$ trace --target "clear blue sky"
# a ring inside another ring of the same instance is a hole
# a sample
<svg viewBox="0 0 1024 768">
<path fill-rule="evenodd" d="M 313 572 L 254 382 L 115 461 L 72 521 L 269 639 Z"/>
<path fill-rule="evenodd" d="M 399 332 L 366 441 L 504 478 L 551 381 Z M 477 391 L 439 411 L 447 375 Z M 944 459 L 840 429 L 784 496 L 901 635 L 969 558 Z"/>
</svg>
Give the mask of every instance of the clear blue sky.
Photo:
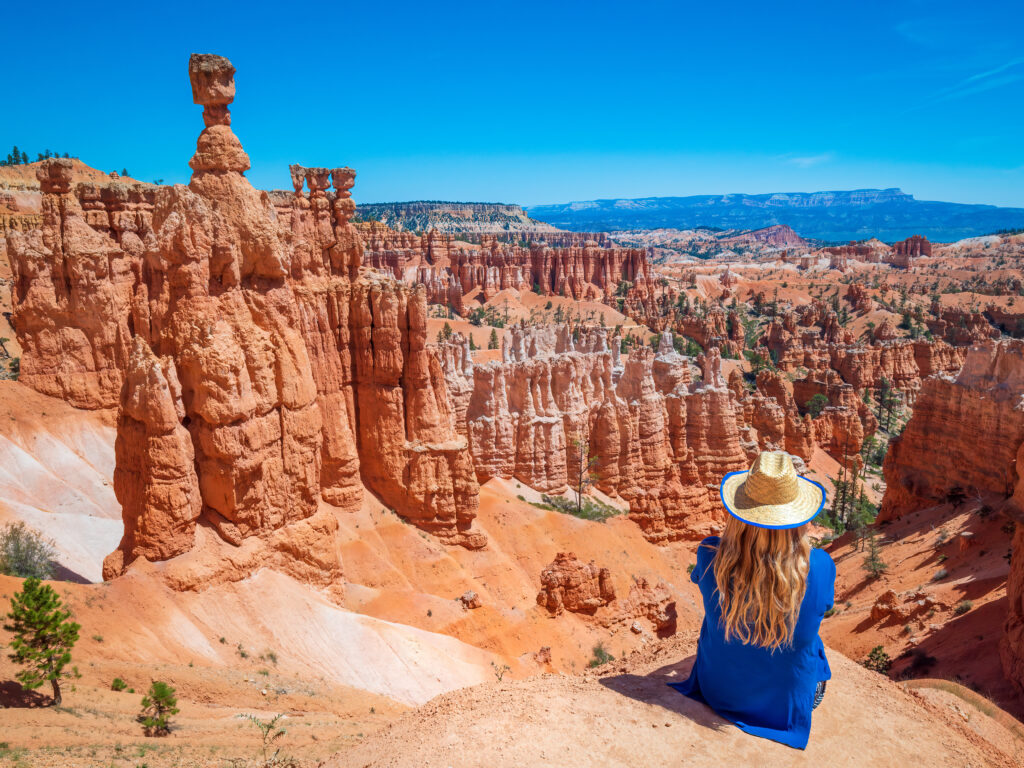
<svg viewBox="0 0 1024 768">
<path fill-rule="evenodd" d="M 288 188 L 287 164 L 350 165 L 359 171 L 354 194 L 360 202 L 418 199 L 489 200 L 531 204 L 610 197 L 900 187 L 920 198 L 1024 206 L 1024 1 L 903 0 L 728 2 L 368 2 L 296 3 L 276 1 L 228 5 L 213 3 L 16 3 L 4 10 L 4 78 L 0 148 L 16 143 L 32 155 L 46 148 L 69 152 L 104 170 L 127 168 L 138 179 L 186 182 L 202 111 L 191 103 L 186 64 L 190 51 L 227 55 L 238 69 L 233 126 L 253 161 L 249 177 L 259 187 Z"/>
</svg>

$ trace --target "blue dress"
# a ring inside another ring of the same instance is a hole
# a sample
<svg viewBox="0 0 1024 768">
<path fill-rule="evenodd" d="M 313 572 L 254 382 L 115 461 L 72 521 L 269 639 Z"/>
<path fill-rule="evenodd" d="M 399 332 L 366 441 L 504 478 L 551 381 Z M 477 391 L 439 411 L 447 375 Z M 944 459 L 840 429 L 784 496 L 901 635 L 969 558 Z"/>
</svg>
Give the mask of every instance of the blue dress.
<svg viewBox="0 0 1024 768">
<path fill-rule="evenodd" d="M 695 662 L 688 681 L 669 685 L 683 694 L 705 704 L 747 733 L 779 742 L 795 748 L 805 749 L 809 738 L 813 700 L 817 683 L 832 677 L 818 631 L 824 614 L 834 603 L 835 566 L 829 554 L 820 549 L 811 549 L 806 591 L 800 609 L 792 644 L 772 651 L 756 645 L 745 645 L 736 639 L 725 642 L 713 563 L 719 542 L 719 537 L 708 537 L 701 543 L 691 578 L 701 589 L 705 611 Z"/>
</svg>

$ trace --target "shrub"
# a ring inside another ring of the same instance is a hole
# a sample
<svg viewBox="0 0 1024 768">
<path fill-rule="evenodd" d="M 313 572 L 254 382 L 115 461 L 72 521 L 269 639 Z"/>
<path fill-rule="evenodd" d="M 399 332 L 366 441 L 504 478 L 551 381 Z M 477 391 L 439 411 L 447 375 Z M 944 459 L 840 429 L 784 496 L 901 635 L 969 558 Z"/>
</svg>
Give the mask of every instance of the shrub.
<svg viewBox="0 0 1024 768">
<path fill-rule="evenodd" d="M 272 755 L 268 754 L 270 749 L 277 740 L 283 737 L 286 733 L 286 729 L 277 727 L 277 723 L 286 717 L 284 714 L 278 714 L 269 720 L 264 721 L 251 714 L 240 714 L 235 716 L 250 722 L 261 732 L 261 746 L 263 761 L 262 766 L 278 765 L 280 748 L 276 749 Z"/>
<path fill-rule="evenodd" d="M 34 578 L 42 580 L 51 578 L 54 572 L 54 563 L 56 552 L 52 541 L 19 521 L 5 526 L 0 530 L 0 573 L 21 578 Z"/>
<path fill-rule="evenodd" d="M 833 606 L 825 611 L 824 618 L 829 618 L 837 613 L 837 609 Z"/>
<path fill-rule="evenodd" d="M 954 614 L 958 616 L 962 615 L 970 611 L 973 607 L 972 601 L 968 600 L 963 600 L 955 606 L 954 610 Z"/>
<path fill-rule="evenodd" d="M 23 687 L 30 690 L 39 687 L 48 680 L 53 689 L 53 705 L 60 705 L 62 700 L 59 680 L 66 675 L 64 668 L 71 660 L 71 649 L 77 641 L 80 625 L 69 620 L 71 612 L 63 609 L 62 601 L 52 587 L 42 584 L 37 577 L 24 580 L 22 591 L 14 594 L 11 603 L 10 624 L 4 624 L 4 629 L 14 634 L 11 646 L 10 659 L 25 668 L 15 676 Z"/>
<path fill-rule="evenodd" d="M 603 522 L 612 517 L 621 514 L 621 511 L 596 499 L 592 499 L 584 496 L 581 505 L 577 506 L 576 502 L 560 496 L 554 496 L 542 495 L 543 506 L 535 504 L 541 508 L 552 509 L 587 520 Z"/>
<path fill-rule="evenodd" d="M 948 576 L 948 571 L 943 568 L 935 573 L 932 579 L 934 581 L 940 581 Z"/>
<path fill-rule="evenodd" d="M 177 701 L 174 688 L 165 682 L 159 681 L 153 681 L 146 696 L 142 700 L 142 710 L 136 719 L 142 724 L 145 735 L 150 736 L 161 736 L 169 734 L 171 729 L 170 717 L 180 711 L 176 706 Z"/>
<path fill-rule="evenodd" d="M 829 400 L 825 395 L 818 393 L 811 397 L 806 404 L 807 411 L 811 414 L 812 418 L 817 418 L 829 404 Z"/>
<path fill-rule="evenodd" d="M 495 676 L 497 681 L 500 682 L 502 681 L 504 674 L 510 671 L 510 666 L 506 664 L 501 665 L 500 667 L 493 661 L 491 661 L 491 665 Z"/>
<path fill-rule="evenodd" d="M 591 668 L 596 668 L 614 660 L 615 657 L 612 655 L 604 648 L 603 643 L 599 643 L 592 648 L 592 657 L 588 665 Z"/>
<path fill-rule="evenodd" d="M 111 690 L 116 691 L 123 691 L 128 688 L 127 684 L 122 678 L 118 677 L 112 681 L 111 686 Z"/>
<path fill-rule="evenodd" d="M 878 645 L 871 650 L 868 656 L 862 663 L 866 668 L 883 674 L 887 673 L 892 663 L 891 659 L 882 646 Z"/>
</svg>

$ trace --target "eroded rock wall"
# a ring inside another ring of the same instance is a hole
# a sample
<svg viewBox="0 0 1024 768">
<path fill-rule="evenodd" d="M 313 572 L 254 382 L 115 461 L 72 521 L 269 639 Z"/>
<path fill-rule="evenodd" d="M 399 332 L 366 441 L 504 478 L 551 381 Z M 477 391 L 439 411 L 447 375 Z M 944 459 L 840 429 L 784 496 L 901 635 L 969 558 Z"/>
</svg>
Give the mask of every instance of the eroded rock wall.
<svg viewBox="0 0 1024 768">
<path fill-rule="evenodd" d="M 321 499 L 346 509 L 359 507 L 366 487 L 395 510 L 447 542 L 482 547 L 485 538 L 470 530 L 477 506 L 478 488 L 464 438 L 456 433 L 440 361 L 425 345 L 426 305 L 424 293 L 361 269 L 362 244 L 351 223 L 353 170 L 291 167 L 295 193 L 287 202 L 254 189 L 244 177 L 250 161 L 230 128 L 234 67 L 223 57 L 196 54 L 189 62 L 195 103 L 203 105 L 205 128 L 197 141 L 191 184 L 160 188 L 141 196 L 130 188 L 99 191 L 83 184 L 72 194 L 68 162 L 53 158 L 42 166 L 44 225 L 40 231 L 8 235 L 17 271 L 15 299 L 18 331 L 24 347 L 23 379 L 31 386 L 85 408 L 119 407 L 115 487 L 125 518 L 124 540 L 104 565 L 107 578 L 122 572 L 138 557 L 161 561 L 191 550 L 198 525 L 210 526 L 225 541 L 237 546 L 252 538 L 263 540 L 285 561 L 315 566 L 300 570 L 327 583 L 341 573 L 332 538 L 333 517 L 317 512 Z"/>
</svg>

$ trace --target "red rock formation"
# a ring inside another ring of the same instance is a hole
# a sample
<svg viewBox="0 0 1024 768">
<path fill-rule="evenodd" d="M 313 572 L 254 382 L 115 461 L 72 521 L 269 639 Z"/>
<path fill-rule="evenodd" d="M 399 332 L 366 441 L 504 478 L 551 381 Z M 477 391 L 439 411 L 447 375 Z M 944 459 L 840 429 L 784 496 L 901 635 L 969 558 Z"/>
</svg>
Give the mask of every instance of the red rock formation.
<svg viewBox="0 0 1024 768">
<path fill-rule="evenodd" d="M 7 238 L 13 277 L 14 322 L 23 351 L 20 380 L 37 390 L 85 409 L 108 408 L 117 406 L 131 345 L 129 304 L 149 225 L 149 202 L 141 199 L 132 207 L 108 218 L 106 209 L 86 212 L 71 189 L 72 163 L 68 159 L 51 158 L 36 169 L 42 191 L 42 228 L 24 234 L 11 230 Z M 103 230 L 93 229 L 87 221 L 102 222 Z M 114 237 L 107 236 L 112 224 Z"/>
<path fill-rule="evenodd" d="M 836 372 L 830 369 L 825 371 L 809 373 L 807 377 L 793 381 L 794 399 L 802 409 L 806 409 L 808 402 L 819 393 L 827 398 L 829 405 L 813 423 L 814 440 L 840 461 L 844 455 L 851 455 L 859 451 L 865 438 L 877 430 L 877 420 L 867 403 L 860 398 L 852 385 L 846 384 Z M 852 418 L 856 418 L 859 425 L 853 423 Z"/>
<path fill-rule="evenodd" d="M 1024 549 L 1024 394 L 1024 341 L 1008 340 L 970 348 L 958 377 L 937 374 L 925 380 L 915 403 L 914 414 L 901 435 L 892 441 L 883 466 L 887 485 L 879 520 L 889 520 L 941 502 L 954 487 L 969 494 L 992 493 L 1008 497 L 1003 511 L 1017 521 L 1007 592 L 1009 608 L 1000 650 L 1005 676 L 1024 690 L 1024 561 L 1016 555 Z"/>
<path fill-rule="evenodd" d="M 914 352 L 914 358 L 919 370 L 919 375 L 923 379 L 937 373 L 944 373 L 955 374 L 962 367 L 967 350 L 966 347 L 953 347 L 942 341 L 930 341 L 923 339 L 918 339 L 913 342 Z"/>
<path fill-rule="evenodd" d="M 364 485 L 401 513 L 447 542 L 479 548 L 485 539 L 470 530 L 479 494 L 465 440 L 456 433 L 439 359 L 425 344 L 426 306 L 423 291 L 411 291 L 388 279 L 359 275 L 361 244 L 351 225 L 353 170 L 291 167 L 296 192 L 288 205 L 254 189 L 243 176 L 249 161 L 229 125 L 234 67 L 220 56 L 198 55 L 189 60 L 194 100 L 204 106 L 205 129 L 198 138 L 190 186 L 164 187 L 150 199 L 81 187 L 82 206 L 70 192 L 66 161 L 52 160 L 43 164 L 44 229 L 13 239 L 19 282 L 15 298 L 28 384 L 84 407 L 120 406 L 115 487 L 125 518 L 125 538 L 104 565 L 107 577 L 121 573 L 135 558 L 164 559 L 189 551 L 198 519 L 236 547 L 255 537 L 268 543 L 266 563 L 282 558 L 309 577 L 329 582 L 341 572 L 332 540 L 333 514 L 317 512 L 320 498 L 350 509 L 360 505 Z"/>
<path fill-rule="evenodd" d="M 855 312 L 866 312 L 870 311 L 874 308 L 875 304 L 874 300 L 870 297 L 865 287 L 858 283 L 851 283 L 846 291 L 845 299 L 850 302 Z"/>
<path fill-rule="evenodd" d="M 932 256 L 932 244 L 928 241 L 926 237 L 919 235 L 914 235 L 904 240 L 893 244 L 893 254 L 913 257 L 928 257 Z"/>
<path fill-rule="evenodd" d="M 930 332 L 936 337 L 958 346 L 966 346 L 1001 337 L 999 330 L 991 325 L 985 313 L 972 312 L 956 307 L 943 307 L 933 304 L 931 309 L 933 316 L 926 319 L 926 324 Z"/>
<path fill-rule="evenodd" d="M 446 541 L 474 548 L 485 546 L 486 538 L 470 530 L 478 505 L 479 490 L 465 439 L 456 434 L 443 372 L 437 355 L 426 348 L 426 301 L 422 287 L 413 292 L 390 281 L 361 280 L 353 286 L 352 321 L 357 410 L 357 430 L 363 482 L 407 518 Z"/>
<path fill-rule="evenodd" d="M 1010 496 L 1014 491 L 1016 480 L 1014 468 L 1018 450 L 1024 439 L 1024 411 L 1020 404 L 1024 383 L 1024 341 L 1006 341 L 971 348 L 957 379 L 939 374 L 925 380 L 915 402 L 914 413 L 902 434 L 891 443 L 884 466 L 887 488 L 880 519 L 894 519 L 909 511 L 936 503 L 955 485 L 969 491 L 988 491 Z"/>
<path fill-rule="evenodd" d="M 1000 643 L 1000 656 L 1004 672 L 1007 678 L 1015 683 L 1024 692 L 1024 567 L 1018 554 L 1016 562 L 1012 561 L 1007 583 L 1008 616 L 1004 626 L 1004 635 Z M 1018 501 L 1015 506 L 1016 528 L 1011 547 L 1013 553 L 1024 552 L 1024 507 L 1024 474 L 1018 483 Z M 1024 454 L 1018 458 L 1018 466 L 1024 467 Z"/>
<path fill-rule="evenodd" d="M 621 619 L 644 618 L 652 623 L 657 634 L 662 637 L 674 634 L 676 628 L 677 614 L 675 602 L 670 591 L 664 581 L 652 586 L 646 578 L 635 576 L 628 595 L 619 605 L 619 614 Z"/>
<path fill-rule="evenodd" d="M 596 488 L 629 502 L 630 516 L 652 541 L 704 537 L 722 517 L 713 495 L 722 473 L 746 466 L 747 455 L 740 443 L 738 410 L 712 361 L 706 375 L 711 383 L 689 390 L 686 357 L 665 351 L 657 357 L 646 347 L 636 347 L 620 362 L 615 342 L 609 351 L 604 328 L 582 334 L 575 344 L 568 330 L 533 329 L 528 333 L 514 331 L 511 344 L 504 349 L 505 362 L 473 366 L 473 389 L 466 411 L 466 429 L 478 479 L 483 482 L 492 477 L 515 478 L 537 490 L 562 491 L 569 485 L 576 440 L 589 447 L 589 455 L 595 459 Z M 446 376 L 464 380 L 451 388 L 464 391 L 466 374 L 458 370 L 458 357 L 446 354 Z M 659 360 L 666 370 L 654 373 Z"/>
<path fill-rule="evenodd" d="M 938 602 L 933 595 L 919 590 L 900 594 L 890 589 L 880 595 L 872 606 L 869 617 L 874 621 L 890 621 L 894 623 L 904 624 L 914 618 L 920 618 L 924 614 L 933 609 L 945 609 L 949 607 Z"/>
<path fill-rule="evenodd" d="M 541 572 L 541 589 L 537 597 L 537 603 L 556 616 L 566 611 L 592 615 L 599 608 L 610 604 L 616 597 L 609 570 L 605 568 L 600 568 L 592 562 L 585 564 L 571 552 L 558 552 L 554 561 Z"/>
<path fill-rule="evenodd" d="M 560 295 L 580 299 L 609 298 L 623 280 L 632 284 L 648 281 L 647 250 L 613 246 L 606 238 L 581 240 L 575 233 L 569 237 L 550 237 L 563 244 L 555 246 L 547 242 L 549 235 L 528 245 L 509 243 L 494 235 L 481 234 L 474 245 L 454 241 L 451 236 L 431 231 L 422 236 L 388 229 L 376 222 L 365 227 L 367 265 L 390 272 L 399 279 L 428 277 L 439 285 L 431 294 L 431 303 L 449 303 L 458 308 L 463 295 L 479 288 L 483 298 L 488 301 L 501 290 L 512 289 L 520 291 L 535 289 L 546 295 Z M 421 274 L 409 273 L 410 268 L 432 270 Z"/>
</svg>

